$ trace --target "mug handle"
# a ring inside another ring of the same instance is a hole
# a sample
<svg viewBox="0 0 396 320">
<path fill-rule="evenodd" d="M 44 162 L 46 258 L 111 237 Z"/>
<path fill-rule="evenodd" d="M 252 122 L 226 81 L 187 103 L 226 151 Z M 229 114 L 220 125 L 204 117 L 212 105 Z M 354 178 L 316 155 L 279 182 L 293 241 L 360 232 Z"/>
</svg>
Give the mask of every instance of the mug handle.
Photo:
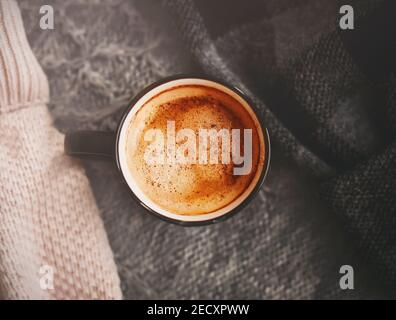
<svg viewBox="0 0 396 320">
<path fill-rule="evenodd" d="M 108 158 L 115 158 L 115 153 L 116 133 L 112 132 L 98 131 L 78 131 L 65 134 L 64 147 L 65 153 L 68 155 L 85 159 L 89 159 L 101 157 Z"/>
</svg>

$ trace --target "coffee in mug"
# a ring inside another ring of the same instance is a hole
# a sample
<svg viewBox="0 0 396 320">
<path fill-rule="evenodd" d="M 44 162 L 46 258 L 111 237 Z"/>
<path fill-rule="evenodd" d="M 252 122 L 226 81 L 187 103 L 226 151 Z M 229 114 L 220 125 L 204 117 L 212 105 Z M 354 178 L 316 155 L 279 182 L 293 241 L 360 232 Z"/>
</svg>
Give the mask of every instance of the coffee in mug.
<svg viewBox="0 0 396 320">
<path fill-rule="evenodd" d="M 165 220 L 187 225 L 203 224 L 220 220 L 240 210 L 260 188 L 268 168 L 269 158 L 269 143 L 268 134 L 252 105 L 240 91 L 221 82 L 199 77 L 176 77 L 153 85 L 132 101 L 120 123 L 115 139 L 114 154 L 119 170 L 133 194 L 146 209 Z M 79 135 L 73 139 L 76 146 Z"/>
</svg>

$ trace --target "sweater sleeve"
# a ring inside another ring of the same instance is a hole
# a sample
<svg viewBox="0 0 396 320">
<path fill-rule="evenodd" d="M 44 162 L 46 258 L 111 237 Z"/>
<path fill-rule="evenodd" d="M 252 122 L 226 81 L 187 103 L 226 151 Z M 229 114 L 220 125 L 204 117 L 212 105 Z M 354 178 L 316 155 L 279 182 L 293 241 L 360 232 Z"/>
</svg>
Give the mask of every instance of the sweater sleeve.
<svg viewBox="0 0 396 320">
<path fill-rule="evenodd" d="M 116 299 L 121 298 L 120 284 L 111 249 L 87 179 L 82 168 L 78 162 L 65 156 L 63 152 L 63 136 L 53 127 L 50 115 L 45 104 L 48 100 L 49 94 L 47 79 L 32 52 L 26 38 L 20 12 L 14 0 L 0 0 L 0 298 L 11 299 Z"/>
</svg>

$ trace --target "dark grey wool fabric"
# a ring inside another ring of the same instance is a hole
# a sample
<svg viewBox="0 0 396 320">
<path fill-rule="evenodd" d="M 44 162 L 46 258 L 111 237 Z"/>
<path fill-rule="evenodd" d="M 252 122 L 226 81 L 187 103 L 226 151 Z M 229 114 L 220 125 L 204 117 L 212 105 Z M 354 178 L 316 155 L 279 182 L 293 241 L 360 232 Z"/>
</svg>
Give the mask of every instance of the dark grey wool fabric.
<svg viewBox="0 0 396 320">
<path fill-rule="evenodd" d="M 396 56 L 394 37 L 395 23 L 393 1 L 373 0 L 348 1 L 355 9 L 356 31 L 340 31 L 338 26 L 340 2 L 333 0 L 257 0 L 241 1 L 219 0 L 168 0 L 66 1 L 20 0 L 24 20 L 30 42 L 49 79 L 51 90 L 50 110 L 59 129 L 65 132 L 77 129 L 113 130 L 129 99 L 150 83 L 163 77 L 179 73 L 206 73 L 230 82 L 246 92 L 260 109 L 271 136 L 273 151 L 270 170 L 264 186 L 250 206 L 229 220 L 212 226 L 187 228 L 171 225 L 147 214 L 133 200 L 112 164 L 104 162 L 85 162 L 86 171 L 102 215 L 121 279 L 125 299 L 359 299 L 396 297 L 396 81 L 395 73 Z M 44 32 L 38 28 L 38 8 L 44 4 L 53 4 L 55 11 L 55 31 Z M 341 265 L 352 265 L 355 272 L 355 290 L 341 290 L 339 284 Z"/>
<path fill-rule="evenodd" d="M 245 22 L 237 21 L 240 17 L 228 17 L 228 21 L 220 21 L 220 17 L 206 9 L 211 6 L 220 10 L 227 7 L 227 1 L 220 1 L 213 5 L 206 1 L 169 1 L 167 3 L 178 19 L 182 35 L 204 70 L 213 75 L 223 77 L 249 92 L 261 108 L 270 130 L 274 148 L 278 148 L 304 168 L 317 173 L 322 185 L 322 196 L 340 219 L 343 228 L 353 236 L 355 245 L 366 262 L 381 275 L 384 287 L 395 293 L 396 285 L 396 175 L 395 97 L 396 9 L 395 1 L 354 1 L 350 3 L 358 13 L 356 31 L 341 31 L 334 22 L 334 30 L 322 35 L 295 55 L 269 65 L 263 48 L 256 49 L 249 38 L 266 31 L 261 20 L 252 21 L 252 16 L 244 16 Z M 366 124 L 359 118 L 361 110 L 350 109 L 347 101 L 363 94 L 368 94 L 374 98 L 367 106 L 357 105 L 359 109 L 365 108 L 369 118 Z M 241 7 L 250 6 L 259 11 L 264 2 L 253 1 L 248 4 L 234 4 Z M 342 113 L 355 112 L 351 119 L 355 124 L 342 123 Z M 220 23 L 223 29 L 220 35 L 211 32 L 211 23 Z M 207 7 L 200 11 L 201 6 Z M 298 0 L 294 5 L 300 5 Z"/>
</svg>

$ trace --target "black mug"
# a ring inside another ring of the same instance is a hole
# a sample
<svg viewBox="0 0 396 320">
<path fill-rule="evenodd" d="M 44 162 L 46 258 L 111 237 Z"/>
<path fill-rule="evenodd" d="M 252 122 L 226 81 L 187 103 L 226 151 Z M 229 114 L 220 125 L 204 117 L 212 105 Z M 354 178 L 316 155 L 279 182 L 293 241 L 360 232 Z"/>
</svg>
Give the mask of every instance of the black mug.
<svg viewBox="0 0 396 320">
<path fill-rule="evenodd" d="M 187 75 L 180 75 L 163 79 L 147 87 L 131 100 L 122 117 L 115 132 L 91 131 L 80 131 L 67 133 L 65 137 L 65 154 L 85 159 L 107 158 L 115 163 L 124 181 L 128 186 L 134 199 L 150 213 L 168 222 L 174 223 L 185 226 L 195 226 L 212 224 L 226 219 L 237 213 L 249 203 L 261 188 L 269 169 L 270 153 L 270 144 L 268 132 L 258 111 L 249 98 L 239 89 L 220 80 L 205 76 Z M 172 213 L 155 206 L 142 192 L 133 180 L 126 164 L 124 147 L 126 143 L 125 137 L 130 118 L 141 107 L 154 96 L 164 91 L 183 85 L 201 85 L 214 88 L 222 91 L 243 103 L 248 112 L 257 120 L 259 134 L 263 142 L 261 146 L 264 150 L 265 157 L 253 185 L 249 186 L 244 193 L 229 205 L 214 212 L 196 215 L 187 215 Z"/>
</svg>

